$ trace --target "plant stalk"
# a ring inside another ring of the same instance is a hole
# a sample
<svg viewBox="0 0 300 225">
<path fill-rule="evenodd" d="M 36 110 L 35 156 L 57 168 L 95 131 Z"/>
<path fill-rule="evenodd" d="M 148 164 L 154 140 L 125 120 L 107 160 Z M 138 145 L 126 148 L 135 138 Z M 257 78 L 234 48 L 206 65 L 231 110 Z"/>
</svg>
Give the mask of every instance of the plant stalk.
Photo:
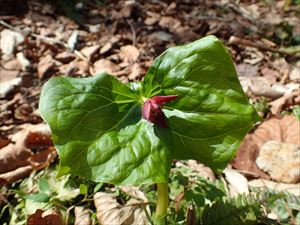
<svg viewBox="0 0 300 225">
<path fill-rule="evenodd" d="M 168 194 L 169 194 L 168 188 L 168 184 L 166 183 L 157 183 L 157 201 L 156 210 L 155 221 L 155 225 L 166 225 L 166 221 L 167 211 L 169 204 L 169 198 Z"/>
</svg>

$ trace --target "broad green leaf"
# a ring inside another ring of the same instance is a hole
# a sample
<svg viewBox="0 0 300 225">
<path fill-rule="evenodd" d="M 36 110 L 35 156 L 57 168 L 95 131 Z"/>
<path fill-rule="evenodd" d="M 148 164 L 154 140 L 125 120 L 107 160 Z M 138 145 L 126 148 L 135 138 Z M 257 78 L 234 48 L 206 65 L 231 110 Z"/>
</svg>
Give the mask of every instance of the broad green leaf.
<svg viewBox="0 0 300 225">
<path fill-rule="evenodd" d="M 221 43 L 213 35 L 184 46 L 170 48 L 155 60 L 142 83 L 132 83 L 125 85 L 113 77 L 107 74 L 102 74 L 94 77 L 82 78 L 56 77 L 47 82 L 42 91 L 39 110 L 42 116 L 49 125 L 53 135 L 53 139 L 60 156 L 60 175 L 69 173 L 86 177 L 94 181 L 118 184 L 135 184 L 167 182 L 171 163 L 171 159 L 196 159 L 210 166 L 216 171 L 221 171 L 233 157 L 240 142 L 244 136 L 258 118 L 254 108 L 250 105 L 240 85 L 230 56 Z M 168 128 L 161 128 L 142 118 L 141 109 L 145 100 L 156 95 L 177 95 L 177 98 L 163 107 L 163 111 L 167 118 Z"/>
<path fill-rule="evenodd" d="M 25 197 L 25 198 L 29 200 L 33 200 L 35 202 L 48 202 L 51 198 L 50 196 L 44 193 L 38 193 L 36 194 L 30 194 Z"/>
<path fill-rule="evenodd" d="M 41 95 L 40 106 L 40 112 L 49 125 L 52 131 L 55 144 L 59 152 L 60 158 L 60 175 L 70 173 L 86 177 L 95 181 L 106 182 L 117 184 L 138 184 L 143 183 L 166 182 L 168 175 L 170 164 L 169 152 L 167 146 L 161 137 L 165 135 L 166 132 L 155 127 L 147 121 L 141 119 L 141 103 L 134 91 L 120 82 L 112 76 L 105 74 L 94 77 L 78 79 L 64 77 L 51 79 L 44 87 Z"/>
<path fill-rule="evenodd" d="M 249 104 L 246 96 L 243 91 L 238 79 L 233 63 L 229 54 L 218 39 L 212 36 L 209 36 L 192 43 L 182 46 L 170 48 L 155 60 L 148 72 L 143 83 L 143 94 L 147 97 L 151 97 L 154 95 L 179 95 L 178 99 L 170 103 L 169 107 L 165 107 L 164 113 L 168 118 L 169 126 L 173 136 L 174 148 L 171 150 L 172 158 L 181 159 L 187 159 L 192 158 L 200 161 L 209 166 L 216 171 L 222 171 L 230 160 L 232 159 L 241 141 L 244 136 L 259 118 L 254 108 Z"/>
<path fill-rule="evenodd" d="M 79 188 L 80 190 L 80 194 L 84 195 L 87 194 L 88 190 L 88 186 L 84 184 L 80 184 Z"/>
<path fill-rule="evenodd" d="M 39 184 L 39 191 L 45 193 L 49 192 L 50 190 L 49 184 L 47 180 L 43 178 L 40 178 L 39 181 L 38 186 Z"/>
</svg>

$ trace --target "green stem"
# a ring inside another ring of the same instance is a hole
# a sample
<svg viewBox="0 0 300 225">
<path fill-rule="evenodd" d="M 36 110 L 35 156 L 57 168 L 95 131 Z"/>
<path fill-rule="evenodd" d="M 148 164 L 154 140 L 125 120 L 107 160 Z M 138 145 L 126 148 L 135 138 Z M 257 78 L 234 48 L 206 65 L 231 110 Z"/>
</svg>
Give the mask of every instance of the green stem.
<svg viewBox="0 0 300 225">
<path fill-rule="evenodd" d="M 157 204 L 156 206 L 155 225 L 165 225 L 166 223 L 167 210 L 169 205 L 168 186 L 168 184 L 166 183 L 157 183 Z"/>
</svg>

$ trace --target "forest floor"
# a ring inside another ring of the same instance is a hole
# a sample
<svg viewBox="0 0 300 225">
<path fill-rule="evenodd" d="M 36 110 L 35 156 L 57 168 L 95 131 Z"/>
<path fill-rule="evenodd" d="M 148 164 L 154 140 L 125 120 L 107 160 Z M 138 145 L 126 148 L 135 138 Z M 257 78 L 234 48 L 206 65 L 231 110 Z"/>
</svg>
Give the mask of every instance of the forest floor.
<svg viewBox="0 0 300 225">
<path fill-rule="evenodd" d="M 170 181 L 170 195 L 171 203 L 168 219 L 169 224 L 193 224 L 200 219 L 202 224 L 214 224 L 209 222 L 208 209 L 204 202 L 214 205 L 214 210 L 220 210 L 237 198 L 242 199 L 237 208 L 245 207 L 243 217 L 247 218 L 255 224 L 300 224 L 300 73 L 300 0 L 266 0 L 240 1 L 226 0 L 216 1 L 210 0 L 146 1 L 142 0 L 130 1 L 53 1 L 27 0 L 29 1 L 7 1 L 0 10 L 0 143 L 0 224 L 45 224 L 97 224 L 99 220 L 103 224 L 113 223 L 113 217 L 121 217 L 120 210 L 127 206 L 131 211 L 122 212 L 129 218 L 136 218 L 134 212 L 146 219 L 145 211 L 153 209 L 155 198 L 155 187 L 150 185 L 137 188 L 117 187 L 105 184 L 99 184 L 74 176 L 66 176 L 55 180 L 56 169 L 59 160 L 48 130 L 37 110 L 42 85 L 51 77 L 64 75 L 74 77 L 84 77 L 106 72 L 125 82 L 142 80 L 154 58 L 170 47 L 187 43 L 208 35 L 214 35 L 220 39 L 231 53 L 242 86 L 249 99 L 263 119 L 245 138 L 235 158 L 221 175 L 216 176 L 209 168 L 193 160 L 175 162 L 173 166 Z M 256 212 L 255 204 L 249 200 L 249 193 L 262 193 L 264 189 L 266 195 L 259 197 L 259 213 Z M 128 205 L 129 196 L 143 196 L 145 203 Z M 94 194 L 99 191 L 113 193 L 114 197 L 108 195 L 93 201 Z M 108 204 L 119 204 L 119 211 L 115 208 L 108 210 Z M 217 224 L 229 224 L 223 221 Z M 235 214 L 229 210 L 229 215 Z M 141 205 L 146 206 L 141 210 Z"/>
</svg>

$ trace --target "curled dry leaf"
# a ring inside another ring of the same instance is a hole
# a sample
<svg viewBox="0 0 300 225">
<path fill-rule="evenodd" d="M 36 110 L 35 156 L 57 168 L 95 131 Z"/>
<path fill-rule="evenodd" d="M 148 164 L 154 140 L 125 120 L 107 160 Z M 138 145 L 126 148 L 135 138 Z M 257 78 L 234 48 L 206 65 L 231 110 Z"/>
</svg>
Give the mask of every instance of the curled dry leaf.
<svg viewBox="0 0 300 225">
<path fill-rule="evenodd" d="M 0 178 L 6 179 L 8 184 L 22 178 L 28 176 L 32 170 L 37 169 L 41 169 L 49 165 L 57 155 L 56 151 L 52 145 L 51 136 L 49 128 L 44 124 L 33 125 L 31 124 L 25 124 L 19 127 L 22 129 L 11 137 L 11 143 L 0 149 L 1 156 L 0 159 Z M 38 150 L 35 152 L 31 151 L 33 150 Z"/>
<path fill-rule="evenodd" d="M 120 189 L 125 193 L 138 200 L 140 200 L 145 203 L 149 201 L 148 200 L 145 194 L 141 191 L 140 191 L 138 187 L 132 186 L 121 186 Z"/>
<path fill-rule="evenodd" d="M 113 224 L 124 225 L 151 225 L 147 218 L 145 211 L 151 212 L 148 206 L 146 206 L 145 202 L 142 202 L 135 199 L 131 199 L 124 205 L 118 204 L 115 194 L 106 193 L 102 192 L 99 192 L 94 195 L 94 202 L 96 207 L 97 213 L 97 217 L 99 221 L 102 225 L 109 225 Z"/>
<path fill-rule="evenodd" d="M 130 65 L 132 63 L 136 62 L 140 54 L 139 50 L 134 46 L 132 45 L 128 45 L 121 47 L 120 52 L 119 54 L 121 59 L 122 59 L 124 63 Z"/>
<path fill-rule="evenodd" d="M 281 97 L 275 100 L 270 103 L 271 109 L 272 114 L 277 115 L 279 115 L 282 110 L 286 109 L 291 106 L 300 104 L 300 98 L 296 98 L 299 96 L 300 96 L 300 89 L 296 89 L 289 93 L 288 93 Z"/>
<path fill-rule="evenodd" d="M 120 70 L 119 66 L 109 60 L 105 59 L 103 59 L 96 61 L 93 65 L 93 67 L 90 67 L 90 74 L 95 75 L 102 73 L 105 73 L 114 74 L 118 71 Z"/>
<path fill-rule="evenodd" d="M 135 80 L 140 77 L 145 73 L 141 67 L 138 63 L 134 63 L 130 70 L 130 73 L 128 77 L 131 80 Z"/>
<path fill-rule="evenodd" d="M 214 181 L 216 179 L 215 175 L 212 170 L 212 169 L 208 167 L 203 164 L 200 163 L 195 160 L 188 160 L 187 162 L 187 166 L 188 166 L 192 169 L 199 173 L 199 175 L 203 177 L 212 181 Z"/>
<path fill-rule="evenodd" d="M 85 47 L 80 51 L 88 60 L 92 60 L 94 56 L 98 53 L 99 53 L 100 45 L 95 45 L 93 46 Z"/>
<path fill-rule="evenodd" d="M 77 206 L 79 207 L 75 207 L 74 211 L 75 215 L 75 220 L 74 225 L 90 225 L 91 223 L 91 218 L 89 212 L 89 210 L 84 208 L 83 206 Z"/>
<path fill-rule="evenodd" d="M 54 58 L 50 55 L 46 55 L 46 56 L 40 58 L 40 59 L 37 66 L 38 76 L 41 80 L 42 79 L 49 77 L 57 71 L 57 69 L 56 67 L 61 65 L 61 63 L 53 59 Z"/>
<path fill-rule="evenodd" d="M 288 115 L 290 116 L 285 116 L 279 119 L 273 118 L 263 122 L 255 131 L 252 136 L 254 143 L 256 143 L 260 149 L 265 142 L 272 140 L 289 143 L 294 144 L 300 146 L 300 121 L 294 116 Z"/>
<path fill-rule="evenodd" d="M 265 77 L 239 77 L 242 86 L 245 92 L 249 94 L 253 94 L 256 96 L 262 96 L 274 99 L 278 98 L 291 91 L 292 90 L 284 85 L 277 83 L 273 84 Z"/>
<path fill-rule="evenodd" d="M 248 183 L 247 179 L 242 174 L 235 170 L 227 167 L 224 171 L 225 177 L 230 186 L 230 191 L 232 196 L 236 196 L 240 194 L 249 194 Z"/>
<path fill-rule="evenodd" d="M 256 164 L 255 161 L 257 157 L 258 153 L 258 149 L 257 145 L 253 142 L 252 138 L 253 137 L 249 134 L 248 133 L 241 144 L 236 156 L 232 162 L 231 163 L 232 167 L 239 170 L 244 173 L 247 177 L 256 177 L 256 178 L 260 177 L 266 179 L 271 179 L 269 178 L 271 177 L 261 170 L 259 168 Z"/>
<path fill-rule="evenodd" d="M 300 146 L 300 121 L 296 117 L 292 116 L 285 116 L 279 119 L 273 118 L 263 122 L 255 131 L 253 134 L 248 134 L 242 142 L 235 158 L 232 162 L 232 166 L 236 169 L 243 171 L 246 175 L 250 175 L 256 177 L 260 177 L 266 179 L 271 178 L 265 173 L 258 168 L 255 162 L 261 147 L 265 142 L 272 140 L 294 144 Z"/>
<path fill-rule="evenodd" d="M 37 209 L 35 213 L 29 216 L 27 221 L 27 225 L 63 225 L 63 221 L 61 215 L 57 212 L 54 210 L 44 211 L 40 209 Z"/>
</svg>

